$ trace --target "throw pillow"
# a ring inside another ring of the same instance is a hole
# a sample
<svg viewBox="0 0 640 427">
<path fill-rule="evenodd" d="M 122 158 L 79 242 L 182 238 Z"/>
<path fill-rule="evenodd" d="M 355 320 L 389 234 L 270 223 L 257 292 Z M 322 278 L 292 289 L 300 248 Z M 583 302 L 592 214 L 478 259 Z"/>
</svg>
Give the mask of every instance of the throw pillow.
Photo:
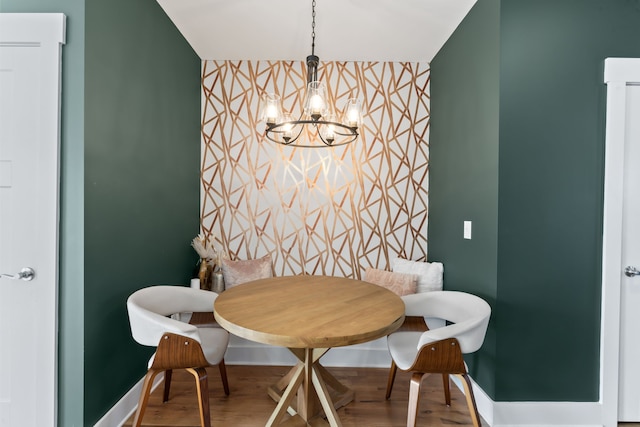
<svg viewBox="0 0 640 427">
<path fill-rule="evenodd" d="M 400 296 L 402 296 L 416 293 L 417 281 L 417 276 L 412 274 L 404 274 L 367 267 L 365 271 L 364 281 L 378 285 L 386 288 Z"/>
<path fill-rule="evenodd" d="M 417 293 L 420 293 L 439 290 L 443 290 L 443 264 L 439 262 L 424 262 L 405 260 L 407 259 L 396 258 L 393 263 L 392 271 L 407 274 L 414 274 L 418 276 L 417 289 Z"/>
<path fill-rule="evenodd" d="M 221 267 L 224 279 L 226 289 L 244 283 L 265 278 L 273 277 L 271 255 L 269 254 L 261 258 L 252 260 L 240 260 L 234 261 L 226 259 L 222 259 Z"/>
</svg>

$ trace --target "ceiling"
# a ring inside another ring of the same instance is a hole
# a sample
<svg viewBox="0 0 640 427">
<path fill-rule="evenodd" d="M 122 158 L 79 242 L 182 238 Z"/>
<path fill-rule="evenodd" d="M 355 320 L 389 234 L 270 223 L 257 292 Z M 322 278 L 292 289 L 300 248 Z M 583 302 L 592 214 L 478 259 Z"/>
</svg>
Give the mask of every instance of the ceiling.
<svg viewBox="0 0 640 427">
<path fill-rule="evenodd" d="M 315 54 L 323 61 L 430 62 L 477 0 L 316 0 Z M 202 60 L 304 60 L 311 52 L 311 0 L 156 0 Z"/>
</svg>

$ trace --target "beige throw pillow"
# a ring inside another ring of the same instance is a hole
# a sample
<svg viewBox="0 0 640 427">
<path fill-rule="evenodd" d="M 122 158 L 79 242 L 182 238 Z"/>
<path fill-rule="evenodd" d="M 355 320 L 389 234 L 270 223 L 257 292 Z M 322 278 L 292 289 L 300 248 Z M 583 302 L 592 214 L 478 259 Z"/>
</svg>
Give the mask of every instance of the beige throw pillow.
<svg viewBox="0 0 640 427">
<path fill-rule="evenodd" d="M 240 284 L 256 280 L 273 277 L 272 268 L 272 262 L 271 255 L 269 254 L 261 258 L 253 260 L 240 260 L 234 261 L 223 258 L 221 267 L 224 278 L 225 288 L 227 289 Z"/>
<path fill-rule="evenodd" d="M 368 267 L 365 271 L 364 281 L 378 285 L 386 288 L 400 296 L 412 294 L 416 293 L 417 283 L 417 275 L 398 273 Z"/>
</svg>

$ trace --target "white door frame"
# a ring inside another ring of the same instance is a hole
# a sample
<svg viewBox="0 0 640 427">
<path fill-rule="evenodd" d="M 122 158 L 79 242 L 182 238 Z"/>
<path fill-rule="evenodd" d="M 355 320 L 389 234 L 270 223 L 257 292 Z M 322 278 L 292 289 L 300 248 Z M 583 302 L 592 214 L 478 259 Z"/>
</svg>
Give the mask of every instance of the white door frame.
<svg viewBox="0 0 640 427">
<path fill-rule="evenodd" d="M 42 344 L 43 353 L 34 367 L 39 383 L 33 394 L 33 409 L 37 414 L 38 426 L 55 426 L 57 422 L 57 332 L 58 320 L 57 303 L 58 291 L 59 169 L 61 81 L 61 66 L 62 46 L 65 42 L 66 18 L 62 13 L 0 13 L 0 46 L 8 48 L 22 48 L 37 49 L 40 65 L 39 79 L 33 83 L 40 87 L 40 96 L 37 103 L 33 103 L 33 115 L 36 126 L 38 152 L 34 154 L 48 160 L 39 163 L 38 175 L 42 177 L 37 194 L 32 195 L 38 200 L 37 220 L 35 225 L 38 235 L 38 250 L 36 255 L 39 262 L 36 272 L 40 290 L 39 296 L 46 302 L 42 307 L 41 312 L 29 314 L 38 316 L 40 328 L 38 338 Z"/>
<path fill-rule="evenodd" d="M 626 107 L 626 87 L 630 84 L 640 84 L 640 59 L 632 58 L 606 58 L 605 63 L 604 81 L 607 85 L 607 101 L 605 151 L 605 170 L 604 193 L 602 288 L 602 297 L 600 395 L 603 411 L 603 424 L 607 427 L 617 426 L 618 410 L 618 389 L 620 334 L 620 302 L 622 271 L 622 232 L 624 165 L 624 154 Z"/>
</svg>

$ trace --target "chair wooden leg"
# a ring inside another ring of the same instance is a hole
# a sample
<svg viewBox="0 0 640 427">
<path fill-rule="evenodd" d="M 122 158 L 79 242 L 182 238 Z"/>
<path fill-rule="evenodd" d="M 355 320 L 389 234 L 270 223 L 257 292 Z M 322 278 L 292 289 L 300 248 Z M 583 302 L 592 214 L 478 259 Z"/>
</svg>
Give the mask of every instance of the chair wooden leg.
<svg viewBox="0 0 640 427">
<path fill-rule="evenodd" d="M 173 370 L 169 369 L 165 371 L 164 376 L 164 386 L 163 399 L 163 403 L 164 403 L 168 402 L 169 398 L 170 387 L 172 375 L 172 371 Z"/>
<path fill-rule="evenodd" d="M 226 370 L 226 366 L 224 360 L 225 359 L 222 359 L 218 366 L 219 368 L 220 373 L 224 391 L 227 396 L 230 394 Z"/>
<path fill-rule="evenodd" d="M 465 395 L 467 403 L 468 408 L 471 416 L 474 427 L 481 427 L 481 422 L 479 412 L 478 412 L 473 392 L 471 382 L 467 374 L 459 374 L 458 376 L 463 380 L 463 384 L 465 391 Z"/>
<path fill-rule="evenodd" d="M 187 368 L 186 370 L 192 374 L 196 381 L 196 385 L 199 405 L 201 426 L 204 427 L 211 427 L 210 414 L 209 399 L 208 378 L 206 368 L 202 367 L 198 368 Z"/>
<path fill-rule="evenodd" d="M 154 379 L 160 371 L 158 370 L 150 369 L 147 373 L 144 379 L 141 393 L 138 405 L 132 425 L 132 427 L 140 427 L 149 398 Z"/>
<path fill-rule="evenodd" d="M 392 390 L 397 370 L 397 367 L 394 361 L 392 360 L 390 368 L 387 386 L 385 398 L 389 401 Z"/>
<path fill-rule="evenodd" d="M 407 427 L 415 427 L 416 423 L 418 410 L 420 393 L 420 387 L 422 379 L 425 374 L 420 372 L 414 372 L 411 377 L 409 395 L 408 409 L 407 422 Z"/>
<path fill-rule="evenodd" d="M 442 375 L 443 381 L 443 385 L 445 396 L 445 402 L 447 406 L 451 406 L 450 384 L 449 378 L 449 374 L 443 373 Z"/>
</svg>

